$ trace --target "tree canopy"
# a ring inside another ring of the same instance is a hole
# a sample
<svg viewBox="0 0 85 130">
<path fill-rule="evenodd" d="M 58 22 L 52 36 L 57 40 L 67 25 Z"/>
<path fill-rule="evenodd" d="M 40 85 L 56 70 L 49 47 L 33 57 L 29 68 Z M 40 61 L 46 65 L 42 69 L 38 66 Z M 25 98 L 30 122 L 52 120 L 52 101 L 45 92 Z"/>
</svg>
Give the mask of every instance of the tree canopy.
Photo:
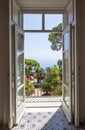
<svg viewBox="0 0 85 130">
<path fill-rule="evenodd" d="M 35 60 L 31 59 L 25 59 L 25 66 L 26 64 L 25 69 L 25 73 L 28 74 L 32 73 L 32 71 L 37 73 L 41 73 L 45 70 L 39 66 L 41 65 Z"/>
<path fill-rule="evenodd" d="M 31 59 L 30 59 L 25 59 L 25 63 L 26 65 L 30 65 L 35 66 L 40 64 L 35 60 Z"/>
<path fill-rule="evenodd" d="M 58 26 L 53 28 L 52 30 L 54 31 L 50 33 L 48 39 L 52 44 L 51 45 L 51 49 L 54 50 L 59 51 L 62 47 L 62 33 L 58 33 L 57 31 L 62 31 L 62 23 L 58 24 Z"/>
<path fill-rule="evenodd" d="M 59 66 L 59 70 L 62 66 L 62 60 L 60 58 L 57 62 L 57 65 Z"/>
<path fill-rule="evenodd" d="M 60 81 L 60 77 L 58 73 L 59 71 L 56 65 L 53 66 L 49 68 L 49 71 L 47 71 L 46 75 L 45 73 L 45 76 L 42 87 L 43 91 L 47 92 L 46 93 L 47 96 L 48 92 L 53 91 L 55 91 L 56 87 L 59 85 Z"/>
</svg>

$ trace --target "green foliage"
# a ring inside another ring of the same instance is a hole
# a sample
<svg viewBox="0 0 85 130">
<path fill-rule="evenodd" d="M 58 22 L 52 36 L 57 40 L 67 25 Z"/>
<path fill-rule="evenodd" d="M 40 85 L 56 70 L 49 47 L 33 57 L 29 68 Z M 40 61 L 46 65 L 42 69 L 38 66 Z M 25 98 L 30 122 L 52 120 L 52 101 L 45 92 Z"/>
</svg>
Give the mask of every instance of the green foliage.
<svg viewBox="0 0 85 130">
<path fill-rule="evenodd" d="M 25 59 L 25 66 L 26 64 L 25 69 L 25 74 L 28 75 L 33 75 L 33 73 L 36 73 L 37 75 L 36 77 L 37 79 L 38 84 L 40 81 L 40 76 L 44 71 L 44 69 L 40 67 L 40 65 L 36 60 L 30 59 Z"/>
<path fill-rule="evenodd" d="M 61 96 L 62 94 L 62 88 L 63 87 L 59 86 L 54 90 L 54 95 L 57 96 Z"/>
<path fill-rule="evenodd" d="M 59 69 L 62 65 L 62 60 L 59 59 L 57 62 L 57 64 L 59 67 Z"/>
<path fill-rule="evenodd" d="M 50 67 L 46 67 L 47 74 L 49 71 L 50 73 Z"/>
<path fill-rule="evenodd" d="M 42 87 L 43 91 L 45 91 L 48 96 L 48 92 L 53 90 L 52 83 L 52 75 L 48 74 L 46 74 L 45 77 Z"/>
<path fill-rule="evenodd" d="M 36 72 L 40 74 L 43 73 L 44 69 L 42 68 L 38 65 L 37 65 L 35 69 L 35 73 Z"/>
<path fill-rule="evenodd" d="M 30 81 L 26 79 L 25 82 L 25 91 L 28 95 L 29 94 L 34 91 L 34 85 L 33 84 L 29 82 Z"/>
<path fill-rule="evenodd" d="M 62 82 L 62 60 L 59 59 L 57 62 L 57 63 L 59 67 L 59 71 L 60 79 Z"/>
<path fill-rule="evenodd" d="M 55 88 L 60 82 L 60 80 L 59 71 L 56 65 L 54 65 L 50 70 L 50 72 L 52 76 L 52 84 Z"/>
<path fill-rule="evenodd" d="M 49 69 L 49 73 L 48 71 L 46 75 L 45 76 L 45 77 L 42 88 L 44 92 L 45 90 L 47 94 L 49 91 L 55 91 L 56 87 L 60 84 L 60 80 L 59 71 L 56 65 L 55 65 Z"/>
<path fill-rule="evenodd" d="M 41 65 L 35 60 L 31 59 L 25 59 L 25 74 L 31 74 L 35 72 L 37 73 L 41 73 L 45 70 L 39 66 Z"/>
<path fill-rule="evenodd" d="M 62 23 L 61 23 L 59 24 L 58 25 L 58 26 L 53 28 L 54 31 L 58 30 L 56 31 L 62 31 Z"/>
<path fill-rule="evenodd" d="M 51 49 L 54 50 L 59 51 L 62 47 L 62 33 L 58 33 L 55 31 L 61 31 L 62 29 L 62 23 L 61 23 L 59 24 L 58 25 L 58 26 L 53 28 L 53 32 L 49 34 L 48 40 L 52 43 L 51 45 Z"/>
<path fill-rule="evenodd" d="M 50 72 L 53 74 L 57 74 L 58 73 L 58 69 L 56 65 L 54 65 L 54 66 L 50 68 Z"/>
<path fill-rule="evenodd" d="M 25 59 L 25 63 L 27 66 L 31 66 L 29 65 L 34 66 L 35 66 L 39 64 L 39 63 L 36 62 L 38 61 L 31 59 Z"/>
<path fill-rule="evenodd" d="M 38 65 L 40 64 L 36 62 L 38 61 L 31 59 L 25 59 L 25 66 L 26 64 L 25 68 L 25 72 L 26 74 L 31 73 L 34 68 Z"/>
</svg>

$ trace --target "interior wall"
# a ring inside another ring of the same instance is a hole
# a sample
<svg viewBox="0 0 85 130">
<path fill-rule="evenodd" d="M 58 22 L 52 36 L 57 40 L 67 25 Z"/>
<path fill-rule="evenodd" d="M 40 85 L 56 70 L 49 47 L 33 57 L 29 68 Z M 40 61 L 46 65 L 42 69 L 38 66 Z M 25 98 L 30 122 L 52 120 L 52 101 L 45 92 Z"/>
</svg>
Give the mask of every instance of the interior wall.
<svg viewBox="0 0 85 130">
<path fill-rule="evenodd" d="M 1 83 L 2 78 L 2 74 L 1 71 L 2 73 L 1 69 L 2 65 L 3 65 L 1 61 L 0 63 L 0 124 L 2 124 L 2 98 L 3 100 L 2 96 L 3 88 L 2 90 L 3 86 L 2 88 L 2 81 Z M 2 37 L 0 37 L 0 62 L 2 58 L 2 51 L 1 50 L 2 46 L 1 42 L 2 44 Z M 2 17 L 2 7 L 1 9 L 2 4 L 0 4 L 0 19 Z M 2 25 L 3 24 L 1 20 L 0 20 L 0 29 L 1 27 Z M 0 36 L 2 36 L 2 34 L 1 29 L 0 30 Z"/>
<path fill-rule="evenodd" d="M 1 0 L 0 3 L 0 19 L 1 17 L 0 22 L 0 125 L 6 125 L 10 128 L 12 127 L 13 123 L 13 112 L 12 101 L 13 103 L 12 96 L 13 92 L 12 90 L 13 84 L 12 80 L 13 76 L 12 65 L 12 46 L 13 48 L 12 43 L 12 25 L 15 24 L 16 24 L 21 27 L 22 22 L 21 17 L 21 11 L 18 5 L 16 6 L 18 7 L 17 10 L 13 8 L 11 7 L 13 7 L 13 3 L 11 3 L 11 0 Z"/>
<path fill-rule="evenodd" d="M 9 101 L 8 103 L 9 97 L 9 0 L 1 0 L 0 3 L 0 19 L 1 17 L 0 22 L 0 122 L 6 124 L 8 124 L 9 116 L 9 111 L 8 113 L 9 105 Z"/>
<path fill-rule="evenodd" d="M 13 26 L 14 25 L 19 26 L 17 27 L 22 28 L 22 14 L 21 9 L 17 2 L 15 1 L 17 0 L 13 0 L 11 4 L 12 5 L 11 12 L 11 24 L 12 22 L 11 27 L 11 47 L 10 45 L 11 49 L 11 59 L 10 57 L 11 63 L 10 62 L 11 66 L 11 72 L 12 78 L 11 83 L 12 89 L 10 89 L 11 95 L 10 94 L 11 100 L 11 104 L 13 105 L 10 105 L 11 110 L 10 108 L 11 115 L 10 122 L 11 123 L 10 126 L 11 127 L 15 125 L 16 123 L 16 100 L 15 98 L 16 96 L 15 97 L 16 93 L 15 78 L 16 80 L 15 73 L 15 50 L 14 49 L 15 45 L 13 45 L 17 42 L 13 40 L 15 39 L 16 40 L 14 36 L 15 36 L 15 32 Z"/>
<path fill-rule="evenodd" d="M 80 10 L 79 8 L 80 14 L 80 30 L 78 30 L 80 33 L 80 48 L 78 48 L 82 50 L 79 50 L 80 54 L 81 62 L 81 69 L 80 67 L 81 71 L 80 75 L 81 77 L 81 84 L 79 92 L 80 90 L 80 120 L 81 118 L 80 122 L 84 122 L 85 124 L 85 0 L 81 0 L 80 5 Z"/>
</svg>

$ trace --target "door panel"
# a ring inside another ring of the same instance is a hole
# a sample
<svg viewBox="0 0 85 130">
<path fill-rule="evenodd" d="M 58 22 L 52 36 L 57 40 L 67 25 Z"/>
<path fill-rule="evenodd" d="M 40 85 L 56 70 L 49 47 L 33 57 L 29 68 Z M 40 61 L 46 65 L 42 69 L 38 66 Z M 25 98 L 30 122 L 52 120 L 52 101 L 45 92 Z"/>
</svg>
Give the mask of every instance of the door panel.
<svg viewBox="0 0 85 130">
<path fill-rule="evenodd" d="M 72 29 L 72 109 L 73 121 L 72 119 L 73 123 L 75 123 L 75 102 L 76 104 L 75 99 L 75 26 L 73 26 Z"/>
<path fill-rule="evenodd" d="M 72 32 L 71 28 L 72 29 L 71 25 L 64 31 L 63 36 L 63 86 L 62 84 L 63 88 L 63 109 L 70 123 L 71 121 L 72 123 Z"/>
<path fill-rule="evenodd" d="M 19 121 L 24 111 L 25 105 L 25 92 L 24 77 L 24 34 L 22 30 L 18 27 L 15 24 L 13 27 L 13 65 L 14 63 L 13 67 L 14 71 L 13 72 L 13 84 L 14 82 L 13 93 L 12 91 L 13 95 L 13 112 L 14 120 L 14 124 L 17 124 Z"/>
</svg>

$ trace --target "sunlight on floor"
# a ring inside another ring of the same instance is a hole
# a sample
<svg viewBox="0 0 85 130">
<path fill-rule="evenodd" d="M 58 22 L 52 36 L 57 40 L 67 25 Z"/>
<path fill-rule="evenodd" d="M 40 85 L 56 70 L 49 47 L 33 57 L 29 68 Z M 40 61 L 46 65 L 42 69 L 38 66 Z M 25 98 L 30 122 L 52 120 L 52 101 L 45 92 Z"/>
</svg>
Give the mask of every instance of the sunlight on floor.
<svg viewBox="0 0 85 130">
<path fill-rule="evenodd" d="M 24 111 L 29 112 L 34 112 L 32 113 L 41 112 L 55 112 L 60 108 L 58 107 L 50 107 L 44 108 L 40 107 L 38 108 L 26 108 L 26 110 Z"/>
</svg>

